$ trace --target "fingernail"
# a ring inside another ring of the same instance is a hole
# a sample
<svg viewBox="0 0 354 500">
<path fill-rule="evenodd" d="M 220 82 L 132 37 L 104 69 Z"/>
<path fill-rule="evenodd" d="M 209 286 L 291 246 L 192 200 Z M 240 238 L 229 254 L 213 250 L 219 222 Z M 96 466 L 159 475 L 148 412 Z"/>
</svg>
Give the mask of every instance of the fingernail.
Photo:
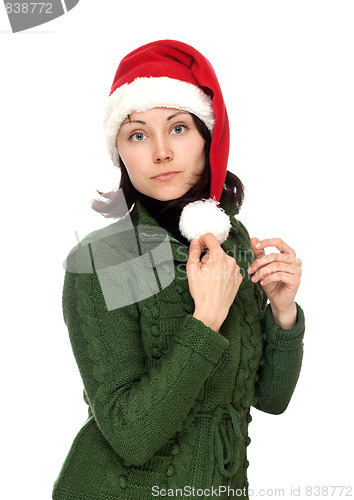
<svg viewBox="0 0 354 500">
<path fill-rule="evenodd" d="M 259 242 L 255 244 L 255 248 L 257 248 L 261 247 L 261 242 L 260 244 Z"/>
<path fill-rule="evenodd" d="M 251 267 L 250 266 L 247 270 L 247 272 L 251 274 L 253 271 Z"/>
</svg>

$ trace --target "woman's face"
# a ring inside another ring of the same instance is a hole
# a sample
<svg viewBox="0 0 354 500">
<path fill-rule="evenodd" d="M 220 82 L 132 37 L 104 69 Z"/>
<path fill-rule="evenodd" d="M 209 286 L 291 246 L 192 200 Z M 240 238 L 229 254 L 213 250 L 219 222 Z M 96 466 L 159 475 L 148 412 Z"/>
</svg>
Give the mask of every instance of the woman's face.
<svg viewBox="0 0 354 500">
<path fill-rule="evenodd" d="M 190 113 L 173 108 L 155 108 L 142 112 L 133 112 L 122 124 L 117 136 L 117 148 L 120 156 L 127 170 L 130 179 L 133 185 L 137 190 L 146 195 L 162 201 L 176 199 L 184 195 L 198 180 L 205 166 L 204 140 L 197 129 Z"/>
</svg>

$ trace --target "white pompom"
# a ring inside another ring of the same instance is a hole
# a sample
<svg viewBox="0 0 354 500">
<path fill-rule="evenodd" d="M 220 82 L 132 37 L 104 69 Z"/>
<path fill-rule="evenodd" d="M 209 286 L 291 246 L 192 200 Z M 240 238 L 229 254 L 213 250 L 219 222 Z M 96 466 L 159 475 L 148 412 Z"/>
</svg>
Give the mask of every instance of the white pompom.
<svg viewBox="0 0 354 500">
<path fill-rule="evenodd" d="M 220 203 L 210 198 L 208 199 L 204 199 L 189 203 L 183 209 L 180 217 L 179 228 L 183 236 L 190 241 L 199 237 L 207 233 L 212 233 L 221 245 L 227 238 L 231 227 L 230 218 L 221 207 L 218 206 Z"/>
</svg>

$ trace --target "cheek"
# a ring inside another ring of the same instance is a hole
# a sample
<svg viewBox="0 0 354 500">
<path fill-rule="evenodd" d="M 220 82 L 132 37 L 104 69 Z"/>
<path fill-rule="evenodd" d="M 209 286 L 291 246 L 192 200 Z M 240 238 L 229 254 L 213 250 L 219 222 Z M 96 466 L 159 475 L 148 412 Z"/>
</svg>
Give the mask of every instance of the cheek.
<svg viewBox="0 0 354 500">
<path fill-rule="evenodd" d="M 204 152 L 205 145 L 204 140 L 199 146 L 197 155 L 196 155 L 198 159 L 198 163 L 200 166 L 201 170 L 204 168 L 205 164 L 205 150 Z"/>
<path fill-rule="evenodd" d="M 185 159 L 189 162 L 189 161 L 193 164 L 195 168 L 199 168 L 200 169 L 204 168 L 205 160 L 205 155 L 204 151 L 205 143 L 203 139 L 199 136 L 196 141 L 196 137 L 191 137 L 191 140 L 187 142 L 184 146 L 183 155 Z"/>
<path fill-rule="evenodd" d="M 121 151 L 118 150 L 123 162 L 125 166 L 130 179 L 134 184 L 140 183 L 146 176 L 146 163 L 144 160 L 145 155 L 141 153 L 141 148 L 121 148 Z"/>
<path fill-rule="evenodd" d="M 140 164 L 141 162 L 141 158 L 139 155 L 137 150 L 134 150 L 134 148 L 121 146 L 122 147 L 118 148 L 118 152 L 124 163 L 128 171 L 132 170 L 136 167 L 135 166 Z"/>
</svg>

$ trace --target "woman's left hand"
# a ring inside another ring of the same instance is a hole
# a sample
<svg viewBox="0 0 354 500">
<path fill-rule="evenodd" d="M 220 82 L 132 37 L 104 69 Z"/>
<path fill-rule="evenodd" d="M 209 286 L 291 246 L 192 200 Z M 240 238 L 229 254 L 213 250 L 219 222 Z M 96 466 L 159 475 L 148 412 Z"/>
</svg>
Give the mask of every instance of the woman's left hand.
<svg viewBox="0 0 354 500">
<path fill-rule="evenodd" d="M 274 238 L 259 240 L 254 237 L 251 240 L 252 248 L 256 258 L 251 264 L 248 269 L 249 274 L 255 273 L 252 278 L 252 282 L 260 282 L 263 287 L 272 307 L 273 315 L 285 317 L 287 314 L 289 318 L 292 312 L 296 311 L 296 306 L 294 299 L 300 284 L 302 271 L 302 261 L 296 257 L 296 252 L 283 241 L 279 238 Z M 281 253 L 272 253 L 265 255 L 265 247 L 276 247 Z M 257 243 L 260 246 L 256 247 Z"/>
</svg>

